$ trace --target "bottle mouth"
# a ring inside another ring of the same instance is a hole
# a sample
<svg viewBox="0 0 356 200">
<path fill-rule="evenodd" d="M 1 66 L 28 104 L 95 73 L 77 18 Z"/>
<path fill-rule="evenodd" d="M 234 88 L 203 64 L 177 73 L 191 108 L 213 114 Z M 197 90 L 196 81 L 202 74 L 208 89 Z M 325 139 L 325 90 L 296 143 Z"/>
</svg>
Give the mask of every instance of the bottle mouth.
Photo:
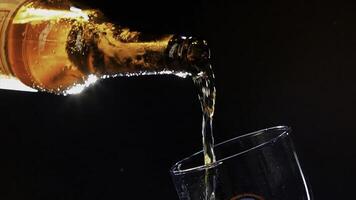
<svg viewBox="0 0 356 200">
<path fill-rule="evenodd" d="M 211 56 L 210 49 L 207 42 L 204 40 L 200 39 L 196 37 L 190 37 L 175 35 L 170 41 L 168 45 L 167 51 L 169 59 L 170 59 L 174 61 L 178 61 L 182 64 L 201 66 L 208 64 Z"/>
</svg>

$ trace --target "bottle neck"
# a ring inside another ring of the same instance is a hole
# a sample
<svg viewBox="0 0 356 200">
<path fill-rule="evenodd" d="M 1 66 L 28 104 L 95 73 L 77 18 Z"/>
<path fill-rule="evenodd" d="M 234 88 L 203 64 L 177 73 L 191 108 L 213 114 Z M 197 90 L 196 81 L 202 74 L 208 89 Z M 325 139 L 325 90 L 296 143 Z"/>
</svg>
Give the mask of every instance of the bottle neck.
<svg viewBox="0 0 356 200">
<path fill-rule="evenodd" d="M 140 33 L 121 28 L 109 23 L 98 24 L 89 23 L 85 24 L 80 24 L 73 29 L 69 35 L 67 46 L 67 50 L 69 57 L 72 61 L 80 70 L 86 74 L 110 75 L 125 74 L 141 75 L 144 74 L 159 74 L 168 73 L 175 74 L 182 72 L 191 75 L 197 74 L 201 71 L 200 67 L 205 65 L 210 60 L 210 52 L 206 42 L 192 37 L 188 37 L 173 35 L 167 35 L 156 37 L 149 37 Z M 150 38 L 150 40 L 146 40 L 142 38 Z"/>
</svg>

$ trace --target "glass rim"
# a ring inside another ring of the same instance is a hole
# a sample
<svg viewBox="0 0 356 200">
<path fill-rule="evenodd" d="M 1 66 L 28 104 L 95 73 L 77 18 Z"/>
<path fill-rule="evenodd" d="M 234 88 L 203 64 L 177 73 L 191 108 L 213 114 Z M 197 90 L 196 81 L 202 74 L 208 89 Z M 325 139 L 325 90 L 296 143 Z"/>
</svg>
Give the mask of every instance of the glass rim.
<svg viewBox="0 0 356 200">
<path fill-rule="evenodd" d="M 199 165 L 199 166 L 186 169 L 179 169 L 182 164 L 186 161 L 195 156 L 203 153 L 203 150 L 199 151 L 195 153 L 190 156 L 183 159 L 174 164 L 172 168 L 170 169 L 170 173 L 174 175 L 179 175 L 191 173 L 210 169 L 215 167 L 221 164 L 225 161 L 230 159 L 234 157 L 240 156 L 252 151 L 253 151 L 273 142 L 286 135 L 292 130 L 289 126 L 285 126 L 281 125 L 283 126 L 276 126 L 268 128 L 262 129 L 245 134 L 229 139 L 215 145 L 213 147 L 217 147 L 239 139 L 258 135 L 265 134 L 269 131 L 273 130 L 277 130 L 281 131 L 279 134 L 266 141 L 245 150 L 238 152 L 234 154 L 220 159 L 213 163 L 209 165 Z"/>
</svg>

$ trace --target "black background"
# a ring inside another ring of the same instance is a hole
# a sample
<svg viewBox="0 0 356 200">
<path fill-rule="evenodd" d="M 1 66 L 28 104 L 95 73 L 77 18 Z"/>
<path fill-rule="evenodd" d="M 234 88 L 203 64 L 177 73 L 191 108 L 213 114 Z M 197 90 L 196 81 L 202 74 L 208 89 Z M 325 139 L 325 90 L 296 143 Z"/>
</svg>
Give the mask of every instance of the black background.
<svg viewBox="0 0 356 200">
<path fill-rule="evenodd" d="M 275 1 L 269 2 L 253 0 L 245 1 L 191 1 L 187 0 L 171 1 L 128 1 L 122 2 L 93 0 L 89 4 L 105 11 L 107 15 L 122 25 L 150 33 L 175 33 L 200 35 L 208 41 L 211 47 L 218 94 L 215 121 L 215 137 L 218 142 L 247 132 L 282 124 L 292 126 L 293 138 L 304 170 L 309 179 L 316 199 L 352 199 L 354 195 L 356 129 L 354 125 L 356 68 L 356 4 L 342 1 Z M 1 129 L 0 140 L 0 165 L 1 199 L 67 199 L 178 199 L 168 172 L 173 163 L 201 148 L 200 126 L 201 122 L 200 107 L 192 81 L 169 76 L 127 78 L 101 81 L 80 95 L 64 97 L 40 93 L 26 93 L 0 90 Z"/>
</svg>

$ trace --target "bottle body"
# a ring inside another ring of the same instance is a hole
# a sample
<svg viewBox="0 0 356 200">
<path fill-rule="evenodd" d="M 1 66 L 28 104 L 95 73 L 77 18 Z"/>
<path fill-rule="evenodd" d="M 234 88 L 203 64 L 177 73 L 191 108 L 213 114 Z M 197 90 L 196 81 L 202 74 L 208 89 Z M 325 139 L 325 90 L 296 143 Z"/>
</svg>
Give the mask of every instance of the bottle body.
<svg viewBox="0 0 356 200">
<path fill-rule="evenodd" d="M 1 57 L 0 74 L 7 77 L 12 77 L 34 89 L 57 93 L 65 93 L 78 86 L 87 84 L 91 81 L 102 78 L 123 75 L 160 74 L 164 73 L 181 74 L 183 71 L 185 75 L 197 71 L 194 64 L 210 57 L 205 41 L 196 41 L 195 39 L 170 35 L 165 35 L 154 37 L 148 37 L 144 34 L 127 29 L 103 20 L 101 12 L 94 10 L 82 10 L 67 0 L 42 1 L 38 0 L 0 0 L 0 5 L 9 10 L 6 15 L 0 11 L 2 28 L 1 36 Z"/>
<path fill-rule="evenodd" d="M 28 86 L 38 89 L 51 91 L 54 90 L 61 90 L 68 86 L 78 81 L 78 78 L 83 76 L 75 67 L 71 68 L 71 64 L 65 51 L 67 36 L 71 27 L 72 26 L 68 22 L 61 19 L 58 20 L 46 18 L 30 21 L 20 21 L 18 14 L 22 12 L 28 12 L 25 4 L 18 9 L 17 14 L 14 15 L 7 31 L 6 49 L 7 55 L 7 61 L 11 71 L 11 75 L 15 77 Z M 31 19 L 31 16 L 23 16 L 24 20 L 27 18 Z M 31 11 L 38 12 L 34 9 L 42 9 L 40 8 L 35 8 Z M 37 17 L 42 18 L 42 16 Z"/>
<path fill-rule="evenodd" d="M 11 19 L 16 13 L 17 9 L 27 0 L 0 0 L 0 88 L 7 89 L 17 90 L 30 91 L 36 91 L 29 87 L 22 83 L 22 82 L 12 75 L 10 67 L 7 60 L 7 31 L 10 24 L 11 26 Z"/>
</svg>

